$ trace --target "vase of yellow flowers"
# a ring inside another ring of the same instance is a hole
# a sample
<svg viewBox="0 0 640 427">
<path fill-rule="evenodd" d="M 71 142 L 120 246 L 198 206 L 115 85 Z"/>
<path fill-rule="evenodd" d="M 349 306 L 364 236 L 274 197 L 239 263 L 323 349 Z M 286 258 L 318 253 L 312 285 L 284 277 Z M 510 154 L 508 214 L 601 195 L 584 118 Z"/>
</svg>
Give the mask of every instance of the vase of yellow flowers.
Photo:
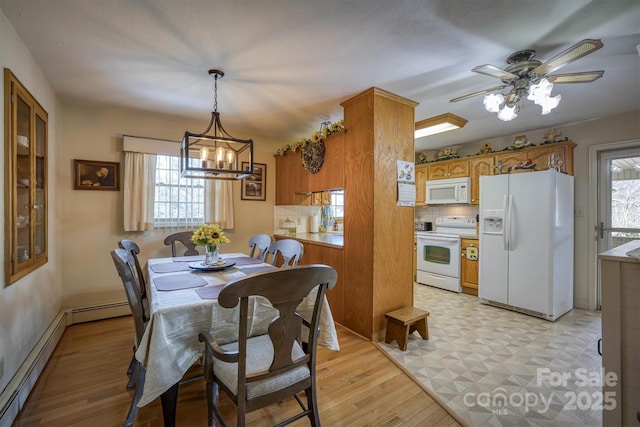
<svg viewBox="0 0 640 427">
<path fill-rule="evenodd" d="M 207 265 L 214 265 L 220 262 L 219 248 L 222 243 L 229 243 L 230 241 L 222 230 L 218 224 L 203 224 L 196 230 L 194 232 L 190 240 L 200 246 L 204 246 L 206 254 L 204 264 Z"/>
</svg>

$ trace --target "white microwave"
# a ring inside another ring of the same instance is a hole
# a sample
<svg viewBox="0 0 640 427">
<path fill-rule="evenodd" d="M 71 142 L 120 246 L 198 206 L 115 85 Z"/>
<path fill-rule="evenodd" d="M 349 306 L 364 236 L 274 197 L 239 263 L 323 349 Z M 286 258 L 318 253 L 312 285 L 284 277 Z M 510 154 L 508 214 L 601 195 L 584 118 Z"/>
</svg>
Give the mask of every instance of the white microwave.
<svg viewBox="0 0 640 427">
<path fill-rule="evenodd" d="M 470 204 L 471 195 L 470 188 L 470 177 L 462 177 L 460 178 L 453 178 L 427 181 L 426 186 L 426 203 L 435 205 L 452 204 Z"/>
</svg>

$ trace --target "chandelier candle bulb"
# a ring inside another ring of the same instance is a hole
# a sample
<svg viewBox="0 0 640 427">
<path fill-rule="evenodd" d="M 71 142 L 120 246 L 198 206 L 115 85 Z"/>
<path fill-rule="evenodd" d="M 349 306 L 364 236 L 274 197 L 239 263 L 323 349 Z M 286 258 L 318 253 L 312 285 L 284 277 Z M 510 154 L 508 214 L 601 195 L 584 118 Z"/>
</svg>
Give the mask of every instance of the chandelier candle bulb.
<svg viewBox="0 0 640 427">
<path fill-rule="evenodd" d="M 226 157 L 228 165 L 229 165 L 229 169 L 231 169 L 233 168 L 234 160 L 234 154 L 232 150 L 228 150 L 226 153 Z"/>
</svg>

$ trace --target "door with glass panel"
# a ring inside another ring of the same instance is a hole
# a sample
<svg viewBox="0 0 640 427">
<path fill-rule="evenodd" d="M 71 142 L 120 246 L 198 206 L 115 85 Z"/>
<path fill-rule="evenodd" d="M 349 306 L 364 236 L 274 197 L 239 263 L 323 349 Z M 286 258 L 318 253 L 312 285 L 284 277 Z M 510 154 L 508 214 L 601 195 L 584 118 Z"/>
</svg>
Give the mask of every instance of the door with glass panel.
<svg viewBox="0 0 640 427">
<path fill-rule="evenodd" d="M 640 240 L 640 145 L 634 147 L 612 150 L 600 151 L 598 155 L 598 213 L 596 229 L 597 233 L 597 253 L 611 249 L 634 240 Z M 597 297 L 597 305 L 600 309 L 600 285 L 598 282 Z"/>
</svg>

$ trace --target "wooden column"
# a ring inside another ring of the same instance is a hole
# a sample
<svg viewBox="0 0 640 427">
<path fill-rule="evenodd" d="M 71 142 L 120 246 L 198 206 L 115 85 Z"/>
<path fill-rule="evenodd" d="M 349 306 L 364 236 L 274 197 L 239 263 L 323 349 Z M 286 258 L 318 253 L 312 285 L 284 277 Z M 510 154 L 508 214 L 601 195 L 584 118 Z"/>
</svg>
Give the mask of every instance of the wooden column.
<svg viewBox="0 0 640 427">
<path fill-rule="evenodd" d="M 345 299 L 343 325 L 365 337 L 376 340 L 380 338 L 385 327 L 385 313 L 404 307 L 413 306 L 413 258 L 414 208 L 397 206 L 397 183 L 396 160 L 414 162 L 414 132 L 415 124 L 414 109 L 417 103 L 377 88 L 371 88 L 342 103 L 346 130 L 345 139 L 345 192 L 344 271 L 342 281 Z"/>
</svg>

